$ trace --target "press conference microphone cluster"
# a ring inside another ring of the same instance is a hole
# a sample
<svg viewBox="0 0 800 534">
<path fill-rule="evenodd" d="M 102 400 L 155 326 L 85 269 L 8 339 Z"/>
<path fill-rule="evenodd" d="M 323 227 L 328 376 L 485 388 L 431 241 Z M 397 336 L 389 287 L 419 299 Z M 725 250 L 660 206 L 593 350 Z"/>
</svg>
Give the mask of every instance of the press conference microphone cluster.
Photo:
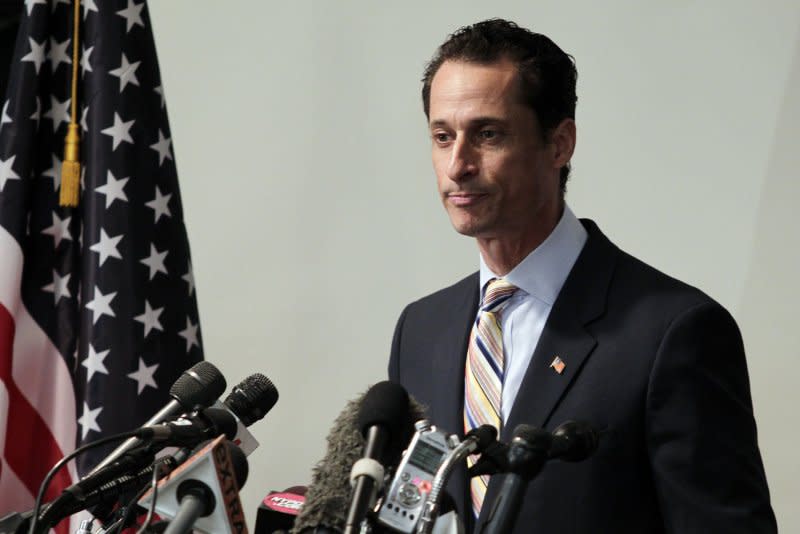
<svg viewBox="0 0 800 534">
<path fill-rule="evenodd" d="M 201 362 L 182 374 L 170 390 L 173 399 L 137 431 L 136 436 L 108 456 L 83 479 L 65 490 L 39 517 L 42 526 L 50 525 L 75 512 L 102 504 L 111 505 L 126 492 L 137 491 L 151 479 L 156 452 L 167 446 L 184 447 L 171 456 L 158 461 L 165 467 L 162 473 L 166 474 L 191 456 L 191 448 L 200 442 L 221 435 L 238 440 L 244 431 L 257 447 L 257 443 L 244 427 L 262 418 L 277 403 L 278 391 L 269 379 L 260 374 L 251 375 L 234 388 L 223 403 L 215 403 L 220 408 L 202 408 L 215 402 L 225 389 L 225 378 L 210 362 Z M 101 519 L 108 519 L 108 515 L 95 508 Z M 186 412 L 175 420 L 175 414 Z"/>
<path fill-rule="evenodd" d="M 518 514 L 522 498 L 529 483 L 540 471 L 547 461 L 554 459 L 576 462 L 584 460 L 596 450 L 599 442 L 599 435 L 590 425 L 581 422 L 567 421 L 551 432 L 529 425 L 521 424 L 515 428 L 511 442 L 507 447 L 506 462 L 502 467 L 506 474 L 496 500 L 492 503 L 482 530 L 480 534 L 506 534 L 512 530 Z M 468 472 L 472 476 L 481 469 Z M 495 461 L 496 466 L 502 461 Z"/>
<path fill-rule="evenodd" d="M 204 408 L 210 406 L 225 390 L 227 385 L 224 376 L 211 362 L 201 361 L 184 372 L 176 381 L 170 389 L 169 394 L 172 399 L 160 410 L 149 419 L 143 426 L 152 426 L 163 422 L 171 418 L 198 408 Z M 98 471 L 142 442 L 137 438 L 131 438 L 122 444 L 93 468 L 90 475 Z"/>
</svg>

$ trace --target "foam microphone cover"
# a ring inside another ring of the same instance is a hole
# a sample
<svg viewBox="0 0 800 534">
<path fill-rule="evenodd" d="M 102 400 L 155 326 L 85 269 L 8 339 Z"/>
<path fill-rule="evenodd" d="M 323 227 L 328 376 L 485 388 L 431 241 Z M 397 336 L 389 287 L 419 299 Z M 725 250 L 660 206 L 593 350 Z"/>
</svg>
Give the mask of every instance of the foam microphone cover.
<svg viewBox="0 0 800 534">
<path fill-rule="evenodd" d="M 351 490 L 349 479 L 352 465 L 362 457 L 365 441 L 360 423 L 367 421 L 371 418 L 360 414 L 366 393 L 348 402 L 333 423 L 331 430 L 327 437 L 327 449 L 324 456 L 312 471 L 312 482 L 308 489 L 305 502 L 295 522 L 292 533 L 308 532 L 326 528 L 332 531 L 343 531 L 350 502 Z M 405 431 L 409 437 L 403 441 L 396 455 L 398 459 L 402 450 L 407 446 L 414 431 L 413 422 L 426 418 L 426 408 L 409 395 L 408 404 L 409 415 Z"/>
</svg>

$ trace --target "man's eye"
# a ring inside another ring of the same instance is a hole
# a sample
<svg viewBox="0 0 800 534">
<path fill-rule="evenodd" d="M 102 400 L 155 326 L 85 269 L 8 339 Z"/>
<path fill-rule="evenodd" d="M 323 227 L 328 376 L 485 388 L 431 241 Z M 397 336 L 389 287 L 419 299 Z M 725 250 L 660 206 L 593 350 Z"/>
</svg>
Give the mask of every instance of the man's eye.
<svg viewBox="0 0 800 534">
<path fill-rule="evenodd" d="M 484 129 L 479 132 L 480 139 L 489 140 L 495 139 L 498 135 L 498 132 L 496 130 L 488 129 Z"/>
<path fill-rule="evenodd" d="M 448 134 L 446 133 L 433 133 L 433 138 L 436 142 L 440 143 L 444 143 L 448 142 L 450 138 Z"/>
</svg>

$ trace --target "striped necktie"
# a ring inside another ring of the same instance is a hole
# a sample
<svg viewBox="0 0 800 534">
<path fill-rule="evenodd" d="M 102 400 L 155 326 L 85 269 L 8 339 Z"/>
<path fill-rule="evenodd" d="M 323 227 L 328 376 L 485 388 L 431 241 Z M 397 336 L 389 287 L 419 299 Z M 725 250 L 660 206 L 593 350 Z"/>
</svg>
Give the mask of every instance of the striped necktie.
<svg viewBox="0 0 800 534">
<path fill-rule="evenodd" d="M 491 424 L 500 430 L 502 422 L 501 409 L 502 387 L 504 376 L 504 357 L 502 333 L 500 323 L 500 313 L 518 288 L 504 280 L 495 278 L 489 281 L 486 286 L 483 299 L 470 335 L 465 372 L 465 393 L 464 422 L 465 432 L 484 424 Z M 489 481 L 488 474 L 470 479 L 471 498 L 473 511 L 476 517 L 480 511 Z M 470 467 L 474 462 L 474 456 L 467 459 Z"/>
</svg>

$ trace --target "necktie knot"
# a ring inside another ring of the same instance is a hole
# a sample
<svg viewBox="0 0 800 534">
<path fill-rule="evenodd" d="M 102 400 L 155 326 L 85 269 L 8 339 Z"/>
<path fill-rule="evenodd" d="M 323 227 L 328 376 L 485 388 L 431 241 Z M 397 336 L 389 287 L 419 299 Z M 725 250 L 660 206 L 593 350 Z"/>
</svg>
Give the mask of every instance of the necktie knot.
<svg viewBox="0 0 800 534">
<path fill-rule="evenodd" d="M 485 288 L 484 295 L 481 307 L 481 311 L 498 313 L 505 307 L 510 299 L 518 288 L 504 279 L 500 278 L 493 278 L 487 284 Z"/>
</svg>

